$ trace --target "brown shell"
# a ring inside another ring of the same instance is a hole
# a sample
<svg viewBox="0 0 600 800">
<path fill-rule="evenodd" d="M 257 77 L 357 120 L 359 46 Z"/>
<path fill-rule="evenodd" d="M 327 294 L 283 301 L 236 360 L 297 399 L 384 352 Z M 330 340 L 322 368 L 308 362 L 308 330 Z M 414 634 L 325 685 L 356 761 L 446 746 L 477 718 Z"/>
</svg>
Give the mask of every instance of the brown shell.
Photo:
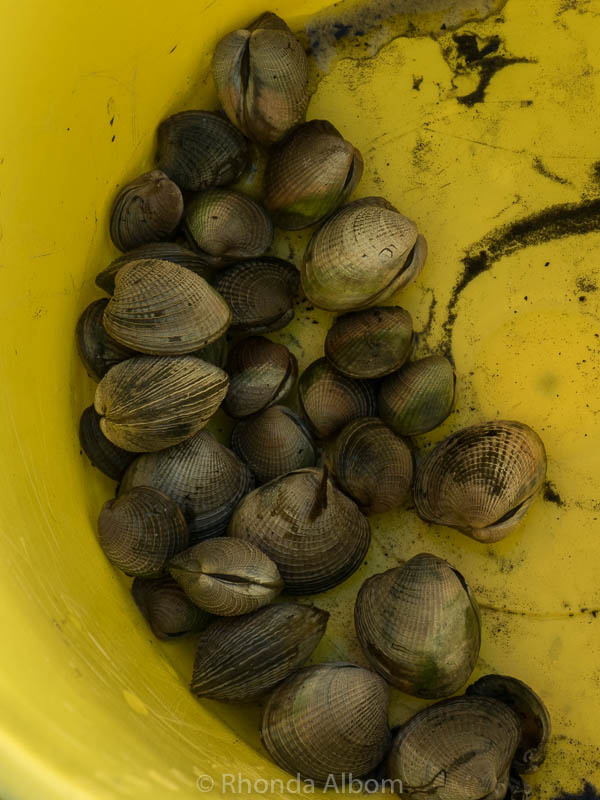
<svg viewBox="0 0 600 800">
<path fill-rule="evenodd" d="M 426 244 L 424 238 L 419 235 L 415 224 L 381 197 L 359 199 L 345 206 L 328 219 L 314 234 L 305 251 L 301 273 L 303 290 L 310 300 L 321 308 L 336 311 L 356 310 L 374 305 L 391 296 L 416 277 L 422 268 L 426 257 Z"/>
<path fill-rule="evenodd" d="M 222 445 L 208 431 L 202 431 L 180 444 L 155 453 L 148 453 L 140 456 L 131 464 L 122 480 L 120 491 L 127 491 L 134 486 L 143 485 L 151 486 L 162 491 L 174 499 L 182 509 L 190 530 L 190 544 L 225 533 L 231 514 L 243 496 L 254 487 L 254 481 L 250 471 L 231 450 Z"/>
<path fill-rule="evenodd" d="M 187 597 L 175 580 L 169 576 L 150 579 L 135 577 L 131 589 L 132 594 L 137 606 L 148 623 L 154 635 L 160 639 L 168 639 L 180 636 L 186 633 L 204 629 L 212 619 L 211 615 L 194 605 Z"/>
<path fill-rule="evenodd" d="M 276 566 L 272 560 L 251 543 L 227 537 L 221 537 L 203 541 L 180 553 L 171 560 L 168 567 L 171 574 L 194 603 L 206 611 L 219 616 L 236 616 L 252 612 L 274 600 L 283 588 L 283 582 Z"/>
<path fill-rule="evenodd" d="M 382 513 L 401 506 L 409 495 L 413 473 L 413 460 L 411 451 L 407 444 L 397 436 L 379 418 L 368 417 L 355 420 L 347 425 L 338 436 L 330 456 L 330 462 L 338 483 L 344 492 L 354 499 L 365 514 Z"/>
<path fill-rule="evenodd" d="M 518 742 L 520 733 L 518 720 L 513 712 L 505 705 L 489 698 L 459 697 L 436 704 L 419 712 L 403 727 L 394 739 L 387 763 L 387 775 L 391 780 L 400 781 L 403 788 L 402 798 L 421 800 L 426 795 L 439 800 L 500 800 L 505 797 L 508 786 L 510 764 Z"/>
<path fill-rule="evenodd" d="M 81 415 L 79 429 L 79 438 L 82 449 L 93 465 L 106 475 L 116 481 L 120 481 L 127 468 L 136 457 L 135 453 L 124 450 L 113 444 L 103 433 L 100 427 L 100 417 L 93 406 L 88 406 Z"/>
<path fill-rule="evenodd" d="M 176 243 L 172 242 L 159 242 L 142 245 L 119 256 L 110 263 L 108 267 L 97 275 L 95 280 L 96 286 L 113 295 L 116 275 L 121 268 L 132 261 L 136 261 L 144 259 L 167 261 L 177 264 L 188 269 L 206 279 L 210 277 L 212 268 L 206 257 Z"/>
<path fill-rule="evenodd" d="M 158 145 L 157 166 L 165 173 L 183 190 L 194 191 L 230 184 L 238 180 L 247 165 L 249 155 L 248 142 L 231 122 L 219 113 L 207 111 L 187 110 L 171 116 L 159 125 L 157 136 Z"/>
<path fill-rule="evenodd" d="M 524 516 L 544 482 L 546 471 L 546 457 L 543 443 L 537 434 L 525 424 L 513 421 L 496 420 L 471 426 L 455 433 L 444 440 L 427 456 L 417 469 L 414 491 L 417 512 L 424 520 L 456 528 L 476 540 L 488 543 L 498 541 L 514 530 Z"/>
<path fill-rule="evenodd" d="M 96 389 L 94 407 L 101 416 L 100 427 L 109 440 L 123 449 L 135 452 L 150 452 L 163 449 L 183 441 L 198 432 L 217 410 L 227 391 L 228 381 L 226 373 L 217 367 L 191 356 L 163 357 L 139 356 L 117 364 L 102 379 Z"/>
<path fill-rule="evenodd" d="M 221 296 L 200 276 L 174 263 L 147 259 L 132 262 L 121 268 L 115 279 L 115 291 L 104 312 L 104 325 L 108 333 L 118 342 L 139 352 L 160 355 L 174 355 L 191 353 L 216 340 L 225 333 L 231 320 L 231 311 Z"/>
<path fill-rule="evenodd" d="M 143 577 L 153 577 L 161 574 L 171 557 L 188 546 L 189 536 L 185 520 L 177 504 L 163 493 L 143 485 L 106 502 L 101 510 L 98 522 L 99 543 L 110 562 L 127 574 Z"/>
<path fill-rule="evenodd" d="M 265 206 L 278 226 L 285 229 L 297 230 L 311 225 L 326 217 L 348 199 L 360 181 L 363 169 L 363 160 L 360 152 L 344 139 L 339 132 L 330 122 L 322 120 L 312 120 L 295 127 L 272 149 L 265 173 Z"/>
<path fill-rule="evenodd" d="M 122 345 L 108 335 L 103 324 L 103 315 L 109 300 L 104 298 L 92 302 L 88 305 L 79 318 L 76 328 L 76 337 L 79 354 L 89 376 L 98 382 L 111 367 L 135 354 L 132 350 Z"/>
<path fill-rule="evenodd" d="M 529 774 L 535 772 L 545 762 L 547 745 L 551 732 L 551 721 L 549 713 L 543 701 L 531 688 L 521 681 L 512 677 L 493 674 L 484 676 L 466 689 L 466 696 L 490 697 L 506 704 L 518 716 L 521 727 L 521 737 L 512 764 L 512 769 L 521 774 Z"/>
<path fill-rule="evenodd" d="M 399 436 L 411 436 L 428 432 L 442 423 L 449 415 L 454 402 L 456 378 L 453 368 L 447 358 L 433 355 L 404 365 L 399 371 L 389 375 L 381 382 L 378 395 L 378 408 L 380 416 Z"/>
<path fill-rule="evenodd" d="M 252 139 L 267 144 L 277 141 L 291 128 L 305 119 L 309 99 L 308 64 L 303 48 L 284 22 L 273 13 L 262 14 L 247 29 L 230 32 L 218 42 L 213 55 L 212 74 L 219 99 L 230 120 Z"/>
<path fill-rule="evenodd" d="M 350 377 L 367 379 L 381 377 L 399 369 L 409 357 L 413 346 L 414 337 L 412 319 L 408 311 L 400 307 L 375 307 L 359 311 L 346 313 L 338 317 L 328 332 L 325 342 L 325 354 L 332 365 L 340 372 Z"/>
<path fill-rule="evenodd" d="M 324 439 L 336 433 L 345 425 L 356 418 L 376 415 L 376 402 L 374 385 L 366 381 L 352 379 L 340 373 L 329 364 L 326 358 L 320 358 L 309 365 L 302 374 L 298 383 L 298 396 L 302 412 L 317 436 Z"/>
<path fill-rule="evenodd" d="M 184 217 L 184 229 L 189 242 L 195 247 L 212 257 L 213 266 L 220 266 L 228 261 L 262 256 L 271 245 L 274 233 L 272 223 L 263 208 L 250 198 L 238 192 L 225 189 L 212 189 L 196 194 L 186 206 Z"/>
<path fill-rule="evenodd" d="M 462 575 L 444 560 L 429 554 L 421 554 L 412 558 L 403 566 L 390 569 L 365 581 L 358 594 L 355 606 L 355 628 L 363 651 L 375 669 L 392 685 L 411 695 L 428 698 L 443 698 L 455 693 L 466 683 L 477 661 L 481 642 L 480 610 Z"/>
<path fill-rule="evenodd" d="M 374 673 L 353 664 L 331 663 L 311 666 L 299 670 L 274 691 L 267 702 L 262 719 L 261 733 L 264 746 L 277 764 L 290 773 L 323 785 L 332 779 L 340 783 L 350 775 L 354 778 L 366 775 L 380 761 L 389 746 L 390 738 L 388 718 L 389 689 L 383 680 Z"/>
<path fill-rule="evenodd" d="M 258 483 L 265 483 L 279 476 L 301 468 L 314 466 L 317 454 L 309 432 L 301 418 L 287 407 L 275 404 L 254 417 L 237 423 L 231 434 L 231 447 L 250 468 Z"/>
<path fill-rule="evenodd" d="M 234 418 L 241 418 L 261 412 L 268 407 L 284 400 L 292 390 L 297 377 L 297 361 L 291 352 L 283 345 L 275 343 L 263 337 L 250 337 L 243 340 L 230 350 L 226 368 L 231 383 L 223 405 L 228 415 Z"/>
<path fill-rule="evenodd" d="M 232 310 L 232 329 L 254 334 L 264 333 L 284 328 L 294 317 L 294 297 L 299 285 L 299 273 L 292 263 L 276 258 L 263 257 L 261 258 L 238 263 L 220 271 L 214 283 L 215 289 L 221 294 Z"/>
<path fill-rule="evenodd" d="M 116 247 L 122 251 L 126 251 L 146 243 L 164 240 L 173 234 L 181 219 L 183 212 L 183 199 L 180 189 L 161 170 L 154 170 L 140 176 L 126 185 L 118 194 L 112 209 L 110 225 L 110 235 Z"/>
<path fill-rule="evenodd" d="M 360 512 L 355 503 L 335 488 L 325 469 L 305 468 L 276 479 L 253 491 L 243 499 L 232 515 L 228 531 L 229 535 L 254 543 L 276 563 L 288 591 L 294 594 L 308 594 L 326 591 L 344 581 L 361 565 L 370 544 L 370 529 L 368 521 Z"/>
<path fill-rule="evenodd" d="M 194 695 L 223 701 L 248 702 L 258 699 L 283 680 L 309 658 L 324 634 L 329 616 L 328 612 L 314 607 L 290 603 L 276 603 L 239 617 L 221 618 L 212 623 L 199 637 L 191 686 Z"/>
</svg>

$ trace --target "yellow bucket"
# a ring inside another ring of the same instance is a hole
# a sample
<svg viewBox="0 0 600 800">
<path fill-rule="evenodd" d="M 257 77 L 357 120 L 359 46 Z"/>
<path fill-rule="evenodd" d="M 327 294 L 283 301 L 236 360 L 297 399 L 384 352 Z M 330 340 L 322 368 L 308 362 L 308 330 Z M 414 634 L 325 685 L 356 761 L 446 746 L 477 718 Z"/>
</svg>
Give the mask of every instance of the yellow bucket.
<svg viewBox="0 0 600 800">
<path fill-rule="evenodd" d="M 482 605 L 484 642 L 475 677 L 490 671 L 512 674 L 533 686 L 548 703 L 555 725 L 547 762 L 532 782 L 539 798 L 582 793 L 585 781 L 600 782 L 600 583 L 597 576 L 600 454 L 598 274 L 600 261 L 600 178 L 599 157 L 600 11 L 597 0 L 377 0 L 356 8 L 346 0 L 321 10 L 321 0 L 282 1 L 271 9 L 285 17 L 316 55 L 309 117 L 328 118 L 364 153 L 366 167 L 359 194 L 383 194 L 422 227 L 431 253 L 422 277 L 398 299 L 414 316 L 422 354 L 452 348 L 458 374 L 457 411 L 428 441 L 437 440 L 460 426 L 490 418 L 517 418 L 536 428 L 547 445 L 550 481 L 516 533 L 495 546 L 480 545 L 449 529 L 426 526 L 409 509 L 372 520 L 374 539 L 366 565 L 338 590 L 315 600 L 333 613 L 328 634 L 314 658 L 364 661 L 352 633 L 351 612 L 356 590 L 367 576 L 424 550 L 440 554 L 464 573 Z M 135 608 L 126 582 L 112 569 L 97 546 L 95 523 L 100 506 L 116 488 L 80 455 L 76 421 L 94 391 L 75 353 L 74 326 L 83 307 L 99 294 L 93 278 L 116 255 L 108 236 L 108 214 L 116 188 L 152 166 L 156 125 L 176 110 L 217 105 L 207 66 L 217 38 L 264 11 L 264 0 L 81 3 L 27 1 L 11 9 L 1 52 L 4 94 L 0 176 L 2 418 L 0 636 L 0 796 L 6 800 L 104 800 L 110 798 L 214 798 L 244 793 L 292 797 L 300 793 L 268 759 L 258 740 L 259 711 L 198 702 L 187 691 L 194 642 L 156 642 Z M 303 367 L 320 354 L 330 315 L 300 304 L 294 324 L 274 337 L 291 345 Z M 394 692 L 390 721 L 399 723 L 422 703 Z M 298 261 L 304 239 L 295 235 L 279 241 L 278 250 Z"/>
</svg>

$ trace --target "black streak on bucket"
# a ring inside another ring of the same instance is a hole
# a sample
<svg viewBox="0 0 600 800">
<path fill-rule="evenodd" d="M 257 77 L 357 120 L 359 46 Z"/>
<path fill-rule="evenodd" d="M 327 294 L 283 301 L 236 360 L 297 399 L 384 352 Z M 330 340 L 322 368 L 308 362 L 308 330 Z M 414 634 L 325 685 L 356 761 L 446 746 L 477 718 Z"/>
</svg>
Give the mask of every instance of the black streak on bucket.
<svg viewBox="0 0 600 800">
<path fill-rule="evenodd" d="M 563 792 L 556 796 L 555 800 L 600 800 L 600 796 L 597 789 L 592 784 L 585 780 L 581 793 L 571 793 Z"/>
</svg>

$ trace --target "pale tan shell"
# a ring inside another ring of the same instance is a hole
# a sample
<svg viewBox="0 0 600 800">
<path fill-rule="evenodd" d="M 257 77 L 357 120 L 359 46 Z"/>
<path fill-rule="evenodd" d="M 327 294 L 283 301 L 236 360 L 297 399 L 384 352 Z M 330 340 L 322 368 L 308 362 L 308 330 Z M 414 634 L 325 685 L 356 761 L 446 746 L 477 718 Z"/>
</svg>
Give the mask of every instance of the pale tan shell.
<svg viewBox="0 0 600 800">
<path fill-rule="evenodd" d="M 410 355 L 413 346 L 414 338 L 412 319 L 409 313 L 401 307 L 375 307 L 359 311 L 346 313 L 337 318 L 328 333 L 325 342 L 325 353 L 329 361 L 337 370 L 350 377 L 370 379 L 382 377 L 400 368 Z"/>
<path fill-rule="evenodd" d="M 79 318 L 76 328 L 76 337 L 79 354 L 89 376 L 98 382 L 111 367 L 136 354 L 132 350 L 118 343 L 107 333 L 103 324 L 103 315 L 109 300 L 104 298 L 94 301 L 88 305 Z"/>
<path fill-rule="evenodd" d="M 213 536 L 220 536 L 225 533 L 230 516 L 242 497 L 253 488 L 254 482 L 250 471 L 231 450 L 222 445 L 208 431 L 201 431 L 180 444 L 155 453 L 149 453 L 139 456 L 127 470 L 121 483 L 120 491 L 127 491 L 134 486 L 141 485 L 153 486 L 173 498 L 181 507 L 189 527 L 191 544 Z"/>
<path fill-rule="evenodd" d="M 496 542 L 508 535 L 521 521 L 544 482 L 546 471 L 546 457 L 543 442 L 532 429 L 520 422 L 497 420 L 476 425 L 460 430 L 443 441 L 427 456 L 417 469 L 414 491 L 417 514 L 427 521 L 455 528 L 481 542 Z"/>
<path fill-rule="evenodd" d="M 326 591 L 344 581 L 361 565 L 370 544 L 370 529 L 368 521 L 360 512 L 355 503 L 335 488 L 325 469 L 305 468 L 276 479 L 253 491 L 243 499 L 232 515 L 228 531 L 229 535 L 254 543 L 276 563 L 288 591 L 294 594 L 308 594 Z"/>
<path fill-rule="evenodd" d="M 293 126 L 304 120 L 309 99 L 308 64 L 303 48 L 283 21 L 271 13 L 265 13 L 245 29 L 231 32 L 217 43 L 212 62 L 212 73 L 219 99 L 230 120 L 252 139 L 267 144 L 277 141 Z"/>
<path fill-rule="evenodd" d="M 375 197 L 358 200 L 345 206 L 328 219 L 315 233 L 305 251 L 301 273 L 302 285 L 306 295 L 314 304 L 322 308 L 337 311 L 356 310 L 372 306 L 391 296 L 417 276 L 424 264 L 426 253 L 426 242 L 418 233 L 416 225 L 382 198 Z"/>
<path fill-rule="evenodd" d="M 116 481 L 121 480 L 127 468 L 137 456 L 133 453 L 119 448 L 106 438 L 100 427 L 100 417 L 93 406 L 88 406 L 81 415 L 79 429 L 79 437 L 81 448 L 92 464 L 106 475 Z"/>
<path fill-rule="evenodd" d="M 227 537 L 221 537 L 203 541 L 180 553 L 171 560 L 168 566 L 169 571 L 187 595 L 199 607 L 217 616 L 236 616 L 252 612 L 274 600 L 283 588 L 283 582 L 276 566 L 272 560 L 251 543 Z"/>
<path fill-rule="evenodd" d="M 198 432 L 216 411 L 227 393 L 228 379 L 224 371 L 213 365 L 191 356 L 158 357 L 152 356 L 139 356 L 117 364 L 102 379 L 96 389 L 94 407 L 101 416 L 100 427 L 109 440 L 123 449 L 135 452 L 151 452 L 175 445 Z"/>
<path fill-rule="evenodd" d="M 320 358 L 309 365 L 302 374 L 298 383 L 298 396 L 302 412 L 317 436 L 324 439 L 336 433 L 345 425 L 356 418 L 376 415 L 376 401 L 374 384 L 365 381 L 352 379 L 340 373 L 329 364 L 326 358 Z"/>
<path fill-rule="evenodd" d="M 412 800 L 421 800 L 425 796 L 441 800 L 503 800 L 507 792 L 510 764 L 520 737 L 519 723 L 514 713 L 505 705 L 489 698 L 459 697 L 436 704 L 417 713 L 399 732 L 395 738 L 387 762 L 387 774 L 390 779 L 400 781 L 403 787 L 402 797 Z"/>
<path fill-rule="evenodd" d="M 551 732 L 551 721 L 549 713 L 543 701 L 531 688 L 521 681 L 512 677 L 493 674 L 484 676 L 466 689 L 466 696 L 490 697 L 506 704 L 519 718 L 521 730 L 520 740 L 512 764 L 512 769 L 521 774 L 529 774 L 538 770 L 545 760 L 547 747 Z"/>
<path fill-rule="evenodd" d="M 411 436 L 428 432 L 442 423 L 450 413 L 454 402 L 456 378 L 452 365 L 445 357 L 434 355 L 406 364 L 398 371 L 384 378 L 380 385 L 378 396 L 378 408 L 380 416 L 399 436 Z"/>
<path fill-rule="evenodd" d="M 219 271 L 214 284 L 215 288 L 222 296 L 232 310 L 232 329 L 254 334 L 264 333 L 281 329 L 294 318 L 294 297 L 299 285 L 299 273 L 292 263 L 276 258 L 264 257 L 238 263 Z"/>
<path fill-rule="evenodd" d="M 160 241 L 167 238 L 173 233 L 180 221 L 183 211 L 183 200 L 180 189 L 161 170 L 154 170 L 140 176 L 126 185 L 118 194 L 112 210 L 110 225 L 111 238 L 119 250 L 126 251 L 146 243 Z"/>
<path fill-rule="evenodd" d="M 160 639 L 170 639 L 189 632 L 202 630 L 213 619 L 211 615 L 194 605 L 187 597 L 175 580 L 169 576 L 158 577 L 160 578 L 148 579 L 136 577 L 133 582 L 131 591 L 136 604 L 147 621 L 154 635 Z"/>
<path fill-rule="evenodd" d="M 258 415 L 246 420 L 242 420 L 234 427 L 231 437 L 231 447 L 250 468 L 258 483 L 265 483 L 279 476 L 301 468 L 314 466 L 316 459 L 316 451 L 309 432 L 301 418 L 287 407 L 276 404 L 266 409 Z"/>
<path fill-rule="evenodd" d="M 241 418 L 261 412 L 266 408 L 282 401 L 289 395 L 296 381 L 298 367 L 296 359 L 286 347 L 262 337 L 250 337 L 241 341 L 230 351 L 226 366 L 226 370 L 230 378 L 229 390 L 224 402 L 224 408 L 228 415 L 235 418 Z"/>
<path fill-rule="evenodd" d="M 184 217 L 184 226 L 187 238 L 192 245 L 212 257 L 213 266 L 220 266 L 226 262 L 243 258 L 252 258 L 262 256 L 272 243 L 274 233 L 272 223 L 263 208 L 250 198 L 238 192 L 225 189 L 212 189 L 196 194 L 186 206 Z"/>
<path fill-rule="evenodd" d="M 340 783 L 351 774 L 355 778 L 366 775 L 380 761 L 389 747 L 390 735 L 388 724 L 389 689 L 383 680 L 376 674 L 353 664 L 330 663 L 311 666 L 300 669 L 273 692 L 265 708 L 262 720 L 261 733 L 264 746 L 277 764 L 289 773 L 323 784 L 332 779 Z"/>
<path fill-rule="evenodd" d="M 330 122 L 322 120 L 312 120 L 295 127 L 272 149 L 265 173 L 265 207 L 272 216 L 276 225 L 282 228 L 295 230 L 309 226 L 326 217 L 348 199 L 360 181 L 363 169 L 363 161 L 360 152 L 344 139 Z"/>
<path fill-rule="evenodd" d="M 103 320 L 105 329 L 117 342 L 138 352 L 160 355 L 174 355 L 191 353 L 213 342 L 224 334 L 231 322 L 231 311 L 225 301 L 203 278 L 189 270 L 170 262 L 146 259 L 131 262 L 120 269 L 115 278 L 115 291 L 104 312 Z"/>
<path fill-rule="evenodd" d="M 379 418 L 368 417 L 357 419 L 345 426 L 337 438 L 330 455 L 330 462 L 338 483 L 344 492 L 354 499 L 365 514 L 382 513 L 401 506 L 409 495 L 413 473 L 413 460 L 411 451 L 407 444 L 397 436 Z"/>
<path fill-rule="evenodd" d="M 101 547 L 111 563 L 128 574 L 143 577 L 152 577 L 162 574 L 171 557 L 188 546 L 189 536 L 185 520 L 177 504 L 163 493 L 149 487 L 139 486 L 104 504 L 98 520 L 98 534 Z"/>
<path fill-rule="evenodd" d="M 412 558 L 403 566 L 390 569 L 367 580 L 360 589 L 355 605 L 355 627 L 363 651 L 375 669 L 394 686 L 411 695 L 429 698 L 447 697 L 460 689 L 471 675 L 479 654 L 481 635 L 479 608 L 462 575 L 444 560 L 429 554 L 421 554 Z"/>
<path fill-rule="evenodd" d="M 309 658 L 324 634 L 329 616 L 328 612 L 314 607 L 290 603 L 278 603 L 266 606 L 252 613 L 237 617 L 221 618 L 212 623 L 201 635 L 198 642 L 191 687 L 195 695 L 223 701 L 248 702 L 258 699 L 283 680 Z"/>
<path fill-rule="evenodd" d="M 113 294 L 116 274 L 121 268 L 132 261 L 145 259 L 167 261 L 177 264 L 188 269 L 206 279 L 210 277 L 212 268 L 206 257 L 174 242 L 160 242 L 141 245 L 124 253 L 113 260 L 106 269 L 100 272 L 96 277 L 95 284 L 109 294 Z"/>
</svg>

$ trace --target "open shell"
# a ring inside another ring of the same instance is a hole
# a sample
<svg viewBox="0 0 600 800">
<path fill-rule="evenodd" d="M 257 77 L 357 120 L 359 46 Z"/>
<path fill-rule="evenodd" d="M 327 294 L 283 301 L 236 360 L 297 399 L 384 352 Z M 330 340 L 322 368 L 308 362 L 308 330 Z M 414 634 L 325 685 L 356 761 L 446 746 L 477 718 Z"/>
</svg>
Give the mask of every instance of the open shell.
<svg viewBox="0 0 600 800">
<path fill-rule="evenodd" d="M 264 745 L 277 764 L 291 774 L 323 784 L 332 779 L 341 782 L 349 774 L 357 778 L 366 774 L 381 760 L 389 745 L 388 711 L 389 689 L 383 680 L 374 673 L 353 664 L 332 663 L 310 666 L 299 670 L 274 691 L 267 702 L 262 719 L 261 732 Z"/>
<path fill-rule="evenodd" d="M 225 533 L 231 514 L 243 496 L 254 487 L 254 482 L 250 471 L 231 450 L 220 444 L 209 431 L 201 431 L 194 436 L 180 444 L 155 453 L 149 453 L 139 456 L 129 467 L 122 480 L 120 491 L 127 491 L 134 486 L 145 485 L 159 489 L 176 501 L 184 513 L 190 532 L 190 544 Z"/>
<path fill-rule="evenodd" d="M 224 334 L 231 320 L 231 312 L 225 301 L 202 277 L 174 263 L 148 259 L 129 263 L 118 272 L 115 279 L 115 291 L 104 312 L 104 325 L 109 335 L 121 344 L 140 352 L 159 355 L 174 355 L 191 353 L 213 342 Z"/>
<path fill-rule="evenodd" d="M 477 541 L 496 542 L 508 535 L 521 521 L 544 482 L 546 471 L 546 456 L 542 441 L 532 429 L 520 422 L 499 420 L 479 424 L 460 430 L 443 441 L 429 454 L 417 469 L 414 491 L 415 504 L 419 516 L 428 521 L 456 528 Z"/>
<path fill-rule="evenodd" d="M 357 310 L 375 305 L 394 294 L 418 275 L 424 264 L 427 250 L 424 238 L 419 234 L 415 224 L 382 198 L 370 197 L 358 200 L 345 206 L 328 219 L 315 233 L 305 251 L 301 274 L 305 295 L 320 308 L 337 311 Z"/>
<path fill-rule="evenodd" d="M 412 558 L 403 566 L 390 569 L 365 581 L 357 597 L 355 607 L 355 627 L 362 649 L 374 668 L 394 686 L 411 695 L 428 698 L 447 697 L 460 689 L 471 675 L 479 654 L 481 635 L 479 608 L 462 575 L 441 558 L 428 554 L 421 554 Z"/>
<path fill-rule="evenodd" d="M 228 383 L 227 374 L 217 367 L 191 356 L 163 357 L 139 356 L 117 364 L 102 379 L 96 389 L 94 407 L 101 417 L 100 428 L 109 440 L 123 449 L 135 452 L 151 452 L 175 445 L 198 432 L 216 411 L 227 392 Z"/>
<path fill-rule="evenodd" d="M 362 564 L 370 543 L 370 529 L 368 521 L 360 512 L 355 503 L 335 488 L 325 469 L 306 468 L 288 474 L 258 488 L 245 497 L 233 513 L 228 530 L 229 535 L 254 543 L 276 563 L 288 591 L 294 594 L 307 594 L 326 591 L 344 581 Z"/>
<path fill-rule="evenodd" d="M 188 110 L 176 114 L 163 121 L 159 126 L 157 136 L 158 142 L 157 165 L 165 173 L 183 190 L 196 191 L 213 187 L 224 186 L 238 180 L 245 168 L 249 157 L 248 142 L 234 125 L 219 113 L 206 111 Z"/>
<path fill-rule="evenodd" d="M 128 184 L 119 192 L 112 210 L 110 225 L 111 238 L 118 249 L 126 251 L 146 243 L 164 240 L 173 234 L 181 219 L 183 211 L 183 199 L 180 189 L 161 170 L 154 170 L 140 176 Z"/>
<path fill-rule="evenodd" d="M 163 576 L 155 579 L 135 578 L 131 587 L 131 591 L 136 604 L 147 621 L 154 635 L 160 639 L 169 639 L 180 636 L 189 632 L 203 630 L 212 619 L 211 615 L 194 605 L 186 596 L 181 588 L 174 579 L 168 576 Z"/>
<path fill-rule="evenodd" d="M 101 511 L 98 521 L 98 534 L 101 547 L 112 564 L 128 574 L 143 577 L 153 577 L 161 574 L 169 560 L 188 545 L 189 535 L 185 520 L 177 504 L 163 493 L 148 487 L 135 487 L 130 491 L 106 502 Z"/>
<path fill-rule="evenodd" d="M 76 337 L 79 354 L 89 376 L 98 382 L 111 367 L 136 354 L 132 350 L 113 339 L 107 332 L 103 324 L 103 316 L 108 302 L 107 298 L 94 301 L 88 305 L 79 318 L 76 328 Z"/>
<path fill-rule="evenodd" d="M 106 475 L 116 481 L 121 480 L 127 468 L 136 457 L 136 454 L 117 447 L 105 436 L 100 427 L 100 416 L 92 406 L 88 406 L 81 415 L 79 429 L 79 438 L 82 449 L 93 465 Z"/>
<path fill-rule="evenodd" d="M 324 634 L 329 614 L 315 607 L 289 603 L 276 603 L 239 617 L 221 618 L 212 623 L 201 635 L 198 642 L 191 687 L 195 695 L 223 701 L 249 702 L 260 698 L 308 659 Z"/>
</svg>

